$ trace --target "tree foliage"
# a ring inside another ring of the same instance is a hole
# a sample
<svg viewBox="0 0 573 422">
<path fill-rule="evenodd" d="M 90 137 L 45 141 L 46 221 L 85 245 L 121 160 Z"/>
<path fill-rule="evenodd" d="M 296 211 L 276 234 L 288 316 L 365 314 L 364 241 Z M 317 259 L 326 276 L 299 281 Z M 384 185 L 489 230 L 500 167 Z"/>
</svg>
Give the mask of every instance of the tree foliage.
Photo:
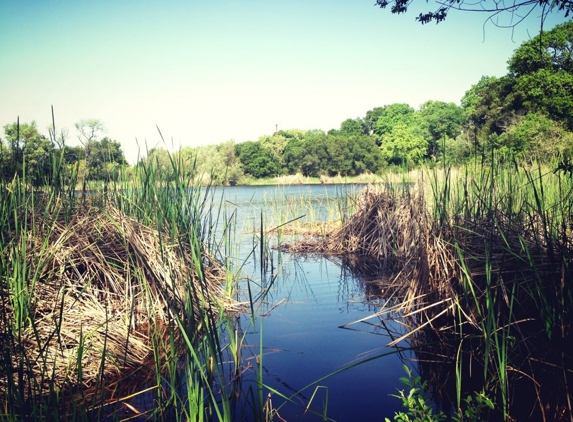
<svg viewBox="0 0 573 422">
<path fill-rule="evenodd" d="M 408 126 L 412 124 L 414 120 L 414 113 L 415 111 L 410 105 L 402 103 L 395 103 L 383 107 L 374 126 L 374 133 L 381 139 L 388 134 L 398 125 L 404 125 Z"/>
<path fill-rule="evenodd" d="M 543 32 L 531 39 L 524 42 L 517 48 L 512 56 L 508 61 L 508 69 L 513 77 L 517 77 L 528 74 L 534 73 L 543 69 L 550 70 L 554 72 L 564 71 L 569 73 L 573 73 L 573 21 L 569 21 L 562 24 L 558 25 L 550 31 Z"/>
<path fill-rule="evenodd" d="M 438 101 L 428 101 L 420 107 L 420 109 L 416 114 L 416 122 L 420 129 L 422 135 L 428 143 L 428 156 L 437 158 L 442 151 L 440 151 L 440 142 L 448 138 L 455 139 L 462 133 L 462 129 L 465 122 L 465 114 L 463 109 L 459 106 L 453 103 L 449 103 Z"/>
<path fill-rule="evenodd" d="M 24 175 L 33 183 L 37 185 L 41 184 L 47 180 L 51 175 L 52 163 L 51 159 L 54 147 L 50 141 L 43 135 L 39 133 L 35 120 L 30 123 L 23 123 L 15 122 L 4 126 L 4 131 L 6 138 L 6 143 L 2 145 L 2 161 L 3 167 L 2 172 L 4 177 L 9 178 L 15 174 Z"/>
<path fill-rule="evenodd" d="M 274 158 L 272 154 L 268 149 L 264 148 L 260 141 L 257 142 L 251 141 L 250 141 L 237 145 L 236 150 L 240 161 L 243 167 L 244 172 L 256 178 L 263 178 L 276 176 L 280 174 L 281 170 L 279 165 Z"/>
<path fill-rule="evenodd" d="M 92 180 L 117 180 L 122 166 L 127 165 L 120 143 L 105 137 L 99 141 L 91 141 L 86 148 L 85 157 L 88 174 L 88 178 Z"/>
<path fill-rule="evenodd" d="M 75 127 L 78 132 L 78 139 L 83 146 L 86 147 L 91 143 L 99 139 L 100 135 L 106 132 L 105 126 L 101 120 L 97 119 L 89 118 L 91 119 L 83 119 L 75 123 Z"/>
<path fill-rule="evenodd" d="M 366 124 L 363 119 L 357 118 L 353 119 L 349 118 L 342 122 L 339 130 L 332 130 L 328 133 L 332 135 L 353 136 L 358 136 L 365 135 L 369 134 L 369 130 Z"/>
<path fill-rule="evenodd" d="M 398 123 L 392 130 L 384 136 L 380 147 L 382 155 L 388 162 L 399 165 L 404 165 L 409 166 L 419 164 L 427 153 L 428 147 L 428 141 L 421 136 L 413 127 L 403 123 Z"/>
<path fill-rule="evenodd" d="M 471 0 L 436 0 L 434 3 L 435 7 L 431 10 L 420 13 L 415 19 L 423 24 L 434 22 L 439 23 L 445 20 L 449 11 L 454 10 L 470 12 L 479 12 L 489 15 L 487 20 L 491 20 L 495 25 L 512 27 L 516 26 L 537 9 L 541 12 L 541 21 L 543 21 L 548 14 L 553 12 L 561 14 L 568 18 L 573 11 L 573 0 L 553 0 L 551 3 L 544 0 L 515 0 L 511 1 L 497 0 L 475 2 Z M 413 0 L 376 0 L 375 4 L 381 8 L 390 8 L 391 13 L 396 14 L 406 13 L 412 5 Z M 503 24 L 502 19 L 507 16 L 507 23 Z"/>
</svg>

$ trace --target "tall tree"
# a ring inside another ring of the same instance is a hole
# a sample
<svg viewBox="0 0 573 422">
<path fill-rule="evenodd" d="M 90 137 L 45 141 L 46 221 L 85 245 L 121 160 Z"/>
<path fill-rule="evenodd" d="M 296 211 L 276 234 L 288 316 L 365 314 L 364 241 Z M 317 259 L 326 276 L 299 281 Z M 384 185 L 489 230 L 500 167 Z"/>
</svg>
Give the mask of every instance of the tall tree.
<svg viewBox="0 0 573 422">
<path fill-rule="evenodd" d="M 547 69 L 555 72 L 564 71 L 569 73 L 573 73 L 573 21 L 569 21 L 562 24 L 555 26 L 552 30 L 541 33 L 531 39 L 524 42 L 517 48 L 512 56 L 508 61 L 508 69 L 513 77 L 518 77 L 527 74 L 534 73 L 542 69 Z"/>
<path fill-rule="evenodd" d="M 272 177 L 280 174 L 281 169 L 277 162 L 274 159 L 269 150 L 265 149 L 260 142 L 248 141 L 237 145 L 235 150 L 243 167 L 245 173 L 251 175 L 256 178 Z"/>
<path fill-rule="evenodd" d="M 23 123 L 15 122 L 4 126 L 4 130 L 6 137 L 7 145 L 10 150 L 10 167 L 7 172 L 12 174 L 25 172 L 28 178 L 36 185 L 44 183 L 51 175 L 51 155 L 54 150 L 53 144 L 43 135 L 39 133 L 35 120 L 30 123 Z"/>
<path fill-rule="evenodd" d="M 512 114 L 516 112 L 513 108 L 511 99 L 513 96 L 513 83 L 512 79 L 506 76 L 501 78 L 483 76 L 478 83 L 474 85 L 467 91 L 462 99 L 461 104 L 465 111 L 468 125 L 467 130 L 468 135 L 476 148 L 481 148 L 486 142 L 490 134 L 501 134 L 506 126 L 506 122 L 511 119 Z M 517 112 L 523 114 L 522 110 Z"/>
<path fill-rule="evenodd" d="M 83 119 L 75 123 L 76 130 L 78 131 L 78 138 L 81 143 L 86 147 L 91 143 L 98 140 L 100 136 L 106 132 L 105 125 L 98 119 L 92 119 Z"/>
<path fill-rule="evenodd" d="M 367 130 L 367 134 L 373 134 L 375 130 L 375 125 L 379 118 L 384 112 L 384 107 L 376 107 L 371 110 L 367 111 L 365 116 L 363 120 L 366 126 Z"/>
<path fill-rule="evenodd" d="M 461 134 L 463 125 L 465 122 L 465 114 L 463 109 L 459 106 L 453 103 L 447 103 L 439 101 L 428 101 L 420 107 L 420 109 L 416 114 L 417 123 L 421 130 L 424 137 L 429 143 L 428 154 L 433 157 L 438 157 L 440 142 L 448 138 L 454 139 Z"/>
<path fill-rule="evenodd" d="M 105 136 L 101 141 L 91 141 L 86 148 L 86 163 L 88 171 L 88 178 L 98 180 L 116 180 L 119 175 L 119 169 L 127 164 L 121 146 L 118 142 Z"/>
<path fill-rule="evenodd" d="M 573 20 L 556 26 L 552 30 L 542 33 L 530 40 L 523 43 L 514 53 L 508 62 L 509 75 L 513 82 L 513 109 L 523 108 L 527 112 L 541 112 L 557 121 L 563 122 L 569 130 L 573 130 Z"/>
<path fill-rule="evenodd" d="M 383 110 L 379 113 L 379 117 L 374 126 L 374 132 L 380 139 L 392 131 L 395 126 L 400 125 L 409 125 L 413 123 L 415 110 L 407 104 L 401 103 L 394 103 L 383 107 Z"/>
<path fill-rule="evenodd" d="M 403 123 L 399 123 L 387 134 L 383 138 L 380 148 L 383 157 L 390 163 L 409 166 L 419 164 L 427 153 L 428 147 L 428 143 L 423 137 L 418 134 L 414 128 Z"/>
<path fill-rule="evenodd" d="M 353 136 L 351 135 L 358 136 L 365 135 L 369 133 L 368 127 L 363 120 L 359 118 L 353 119 L 349 118 L 342 122 L 338 133 L 344 136 Z"/>
</svg>

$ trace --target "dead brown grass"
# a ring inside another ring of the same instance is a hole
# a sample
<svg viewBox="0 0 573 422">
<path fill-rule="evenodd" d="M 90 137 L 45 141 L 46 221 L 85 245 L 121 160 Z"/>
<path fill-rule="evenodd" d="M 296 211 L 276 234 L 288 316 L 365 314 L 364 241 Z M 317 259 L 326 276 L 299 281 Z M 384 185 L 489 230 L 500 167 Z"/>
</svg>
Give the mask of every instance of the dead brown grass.
<svg viewBox="0 0 573 422">
<path fill-rule="evenodd" d="M 73 384 L 89 387 L 102 378 L 111 379 L 117 378 L 125 371 L 139 367 L 150 358 L 152 352 L 150 338 L 152 330 L 182 314 L 191 291 L 198 292 L 192 302 L 197 320 L 200 309 L 207 309 L 215 315 L 226 306 L 232 309 L 233 303 L 224 303 L 223 285 L 225 273 L 218 263 L 204 251 L 202 256 L 204 277 L 198 277 L 190 256 L 190 246 L 182 242 L 174 243 L 154 229 L 127 216 L 114 207 L 109 206 L 104 209 L 89 207 L 78 211 L 67 225 L 56 221 L 51 227 L 38 227 L 35 234 L 26 240 L 27 264 L 30 274 L 37 273 L 35 289 L 31 298 L 31 322 L 22 334 L 22 339 L 4 340 L 5 345 L 19 345 L 29 365 L 28 375 L 34 374 L 37 382 L 45 378 L 52 378 L 57 386 Z M 3 301 L 6 315 L 10 315 L 9 301 Z M 0 389 L 7 378 L 3 375 L 0 379 Z M 46 237 L 50 245 L 44 244 Z"/>
<path fill-rule="evenodd" d="M 283 247 L 283 249 L 296 253 L 322 252 L 328 254 L 351 254 L 366 255 L 380 259 L 399 258 L 409 258 L 418 254 L 421 242 L 424 237 L 424 223 L 426 219 L 422 196 L 415 193 L 399 196 L 375 186 L 369 186 L 358 197 L 356 207 L 357 211 L 338 228 L 331 226 L 331 230 L 314 238 L 308 238 Z"/>
</svg>

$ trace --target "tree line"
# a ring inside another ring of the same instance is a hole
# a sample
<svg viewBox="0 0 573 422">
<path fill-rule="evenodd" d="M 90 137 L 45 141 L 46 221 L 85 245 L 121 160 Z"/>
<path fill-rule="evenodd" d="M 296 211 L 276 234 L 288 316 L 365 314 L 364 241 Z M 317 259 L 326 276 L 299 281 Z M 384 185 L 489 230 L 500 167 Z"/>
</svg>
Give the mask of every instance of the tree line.
<svg viewBox="0 0 573 422">
<path fill-rule="evenodd" d="M 142 166 L 156 165 L 163 177 L 171 177 L 174 168 L 186 170 L 188 176 L 217 184 L 235 184 L 250 178 L 256 179 L 295 174 L 312 177 L 324 175 L 357 176 L 364 173 L 379 173 L 388 167 L 412 168 L 424 162 L 458 164 L 476 156 L 485 161 L 493 153 L 514 159 L 554 160 L 556 156 L 566 160 L 573 152 L 573 22 L 569 21 L 535 37 L 518 47 L 508 61 L 508 73 L 501 77 L 484 76 L 465 93 L 459 105 L 438 101 L 427 101 L 416 110 L 407 104 L 396 103 L 374 108 L 361 117 L 345 119 L 338 128 L 330 131 L 289 129 L 262 136 L 258 140 L 239 143 L 229 141 L 216 145 L 194 148 L 188 147 L 171 154 L 161 148 L 152 149 L 135 165 Z M 54 164 L 53 157 L 60 157 L 68 171 L 75 171 L 85 180 L 114 180 L 127 165 L 119 143 L 103 135 L 106 129 L 99 120 L 87 119 L 75 124 L 81 146 L 70 147 L 65 144 L 67 133 L 56 135 L 51 129 L 48 137 L 41 135 L 34 122 L 27 124 L 12 123 L 4 126 L 5 138 L 0 140 L 0 178 L 9 179 L 16 173 L 26 174 L 34 184 L 44 183 Z"/>
</svg>

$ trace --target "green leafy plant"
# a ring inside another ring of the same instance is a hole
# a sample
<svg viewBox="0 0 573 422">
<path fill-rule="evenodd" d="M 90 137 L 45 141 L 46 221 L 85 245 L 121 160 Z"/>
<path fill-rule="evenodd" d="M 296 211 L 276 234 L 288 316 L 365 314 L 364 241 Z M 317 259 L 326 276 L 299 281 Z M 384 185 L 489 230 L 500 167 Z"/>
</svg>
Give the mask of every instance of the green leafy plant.
<svg viewBox="0 0 573 422">
<path fill-rule="evenodd" d="M 437 422 L 446 420 L 447 418 L 443 411 L 436 411 L 430 400 L 427 397 L 429 389 L 427 381 L 422 381 L 421 376 L 414 376 L 411 369 L 406 365 L 402 365 L 407 375 L 399 380 L 410 389 L 407 394 L 404 390 L 398 390 L 398 394 L 392 396 L 401 400 L 406 412 L 396 412 L 394 416 L 394 422 Z M 451 415 L 451 419 L 456 422 L 480 422 L 488 420 L 482 417 L 485 411 L 494 409 L 494 404 L 483 391 L 467 396 L 463 401 L 462 407 Z M 385 422 L 391 422 L 390 418 L 385 418 Z"/>
<path fill-rule="evenodd" d="M 410 389 L 407 393 L 403 390 L 398 390 L 398 394 L 392 396 L 401 400 L 406 412 L 396 412 L 394 416 L 394 421 L 399 422 L 437 422 L 447 420 L 445 415 L 442 411 L 437 412 L 426 397 L 428 390 L 427 381 L 422 381 L 420 376 L 414 376 L 411 369 L 406 365 L 402 365 L 407 375 L 406 377 L 400 377 L 400 381 Z M 385 422 L 390 422 L 390 418 L 385 418 Z"/>
</svg>

